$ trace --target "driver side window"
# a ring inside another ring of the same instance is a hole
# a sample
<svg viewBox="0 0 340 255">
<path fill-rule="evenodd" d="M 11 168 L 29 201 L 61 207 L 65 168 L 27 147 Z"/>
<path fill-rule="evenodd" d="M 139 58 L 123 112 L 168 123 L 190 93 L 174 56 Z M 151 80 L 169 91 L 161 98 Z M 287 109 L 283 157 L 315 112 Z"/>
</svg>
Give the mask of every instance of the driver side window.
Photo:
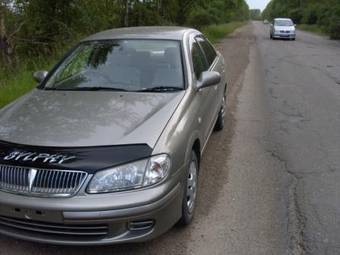
<svg viewBox="0 0 340 255">
<path fill-rule="evenodd" d="M 191 51 L 192 57 L 193 66 L 196 79 L 199 79 L 202 73 L 202 72 L 207 71 L 209 67 L 205 57 L 197 41 L 195 39 L 192 43 Z"/>
</svg>

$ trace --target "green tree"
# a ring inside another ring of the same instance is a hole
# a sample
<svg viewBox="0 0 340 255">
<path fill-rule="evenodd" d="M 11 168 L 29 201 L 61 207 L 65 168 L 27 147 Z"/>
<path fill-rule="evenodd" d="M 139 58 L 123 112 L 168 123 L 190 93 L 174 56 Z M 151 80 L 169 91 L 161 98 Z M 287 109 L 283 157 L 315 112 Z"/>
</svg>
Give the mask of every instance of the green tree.
<svg viewBox="0 0 340 255">
<path fill-rule="evenodd" d="M 245 0 L 94 0 L 0 0 L 0 39 L 1 61 L 7 65 L 13 65 L 13 60 L 17 58 L 24 59 L 31 59 L 31 56 L 48 56 L 75 42 L 80 38 L 89 34 L 103 30 L 123 26 L 168 25 L 187 25 L 199 28 L 212 24 L 226 23 L 233 20 L 244 20 L 249 18 L 249 10 Z"/>
<path fill-rule="evenodd" d="M 317 25 L 330 34 L 331 38 L 340 38 L 340 0 L 325 0 L 321 1 L 315 0 L 272 0 L 264 11 L 263 16 L 268 19 L 272 19 L 276 17 L 283 16 L 291 17 L 296 23 L 303 23 L 313 25 Z"/>
</svg>

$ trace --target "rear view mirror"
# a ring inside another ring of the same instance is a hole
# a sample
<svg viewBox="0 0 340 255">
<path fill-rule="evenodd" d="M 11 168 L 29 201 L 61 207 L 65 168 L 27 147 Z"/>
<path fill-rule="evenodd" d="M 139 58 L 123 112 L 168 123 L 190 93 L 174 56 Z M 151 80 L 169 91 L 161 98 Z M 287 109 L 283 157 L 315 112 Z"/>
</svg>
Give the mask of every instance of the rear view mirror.
<svg viewBox="0 0 340 255">
<path fill-rule="evenodd" d="M 48 74 L 48 72 L 46 71 L 38 71 L 34 73 L 33 76 L 34 80 L 38 82 L 39 83 L 40 83 L 45 79 Z"/>
<path fill-rule="evenodd" d="M 218 72 L 212 71 L 206 71 L 202 73 L 200 78 L 198 82 L 198 88 L 201 89 L 207 87 L 214 86 L 220 83 L 222 78 L 220 74 Z"/>
</svg>

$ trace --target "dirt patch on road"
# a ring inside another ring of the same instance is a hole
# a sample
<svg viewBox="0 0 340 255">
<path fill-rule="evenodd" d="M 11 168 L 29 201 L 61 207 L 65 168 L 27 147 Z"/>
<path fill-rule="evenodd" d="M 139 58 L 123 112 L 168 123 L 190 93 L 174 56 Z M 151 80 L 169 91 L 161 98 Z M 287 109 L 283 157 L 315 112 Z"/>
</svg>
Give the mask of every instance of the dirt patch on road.
<svg viewBox="0 0 340 255">
<path fill-rule="evenodd" d="M 246 69 L 249 63 L 249 56 L 250 44 L 255 43 L 255 37 L 252 31 L 253 29 L 252 24 L 249 24 L 244 27 L 235 31 L 232 35 L 224 39 L 218 43 L 216 47 L 221 53 L 224 57 L 226 62 L 227 75 L 228 89 L 228 102 L 229 106 L 234 108 L 237 104 L 237 97 L 238 93 L 242 87 L 243 76 Z"/>
</svg>

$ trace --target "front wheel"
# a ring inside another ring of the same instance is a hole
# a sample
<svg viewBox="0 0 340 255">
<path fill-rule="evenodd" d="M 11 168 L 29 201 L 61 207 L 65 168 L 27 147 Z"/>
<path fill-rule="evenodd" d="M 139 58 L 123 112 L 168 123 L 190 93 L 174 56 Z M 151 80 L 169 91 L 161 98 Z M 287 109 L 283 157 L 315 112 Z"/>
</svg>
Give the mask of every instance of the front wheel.
<svg viewBox="0 0 340 255">
<path fill-rule="evenodd" d="M 189 225 L 192 221 L 195 209 L 197 193 L 198 179 L 199 165 L 197 156 L 195 152 L 193 150 L 190 162 L 188 171 L 187 172 L 185 183 L 185 189 L 183 197 L 182 208 L 182 217 L 180 220 L 180 225 L 184 226 Z"/>
</svg>

